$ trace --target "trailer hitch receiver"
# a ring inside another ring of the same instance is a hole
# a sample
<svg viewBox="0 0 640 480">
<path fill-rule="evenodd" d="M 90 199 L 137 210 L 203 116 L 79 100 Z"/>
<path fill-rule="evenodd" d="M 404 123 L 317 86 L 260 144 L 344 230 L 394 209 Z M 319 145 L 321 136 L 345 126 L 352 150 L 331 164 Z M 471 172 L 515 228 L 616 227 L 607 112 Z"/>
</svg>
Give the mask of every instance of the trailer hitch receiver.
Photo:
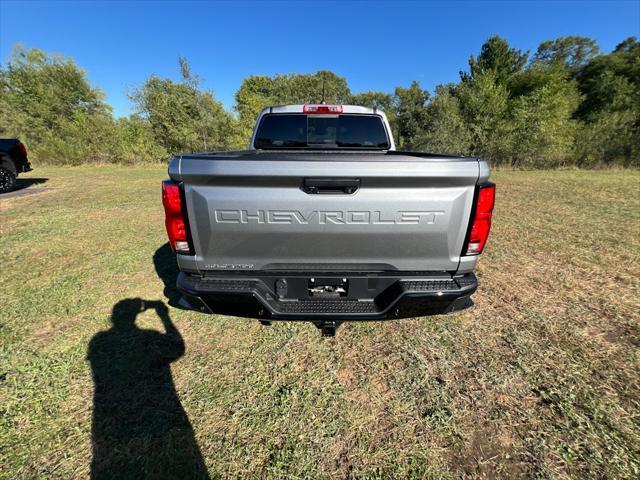
<svg viewBox="0 0 640 480">
<path fill-rule="evenodd" d="M 334 337 L 337 329 L 344 322 L 338 321 L 313 321 L 314 325 L 320 330 L 322 337 Z"/>
</svg>

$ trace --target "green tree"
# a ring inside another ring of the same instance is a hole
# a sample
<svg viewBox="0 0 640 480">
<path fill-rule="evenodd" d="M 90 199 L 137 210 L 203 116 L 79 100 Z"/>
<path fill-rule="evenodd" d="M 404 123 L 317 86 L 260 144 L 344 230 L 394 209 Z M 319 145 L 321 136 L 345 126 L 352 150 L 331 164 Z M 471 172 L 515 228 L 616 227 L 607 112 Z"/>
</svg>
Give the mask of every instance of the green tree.
<svg viewBox="0 0 640 480">
<path fill-rule="evenodd" d="M 348 99 L 348 104 L 358 105 L 367 107 L 380 109 L 386 113 L 392 111 L 394 107 L 393 102 L 393 96 L 385 92 L 371 91 L 367 91 L 356 94 L 352 94 Z"/>
<path fill-rule="evenodd" d="M 455 88 L 453 84 L 437 86 L 434 95 L 429 102 L 426 108 L 426 121 L 423 130 L 418 133 L 414 142 L 417 149 L 426 151 L 459 155 L 465 155 L 471 152 L 472 137 L 461 111 L 460 101 L 455 94 Z"/>
<path fill-rule="evenodd" d="M 520 72 L 523 70 L 528 58 L 528 51 L 523 53 L 519 50 L 510 47 L 506 40 L 496 35 L 491 37 L 482 45 L 480 53 L 476 59 L 472 54 L 469 59 L 470 72 L 460 72 L 461 79 L 465 82 L 492 71 L 497 83 L 506 83 L 511 76 Z"/>
<path fill-rule="evenodd" d="M 236 91 L 235 98 L 235 108 L 238 118 L 238 131 L 235 140 L 236 146 L 246 148 L 250 140 L 252 132 L 257 116 L 264 107 L 270 105 L 274 105 L 278 103 L 273 90 L 273 79 L 267 76 L 249 76 L 243 80 L 241 87 Z"/>
<path fill-rule="evenodd" d="M 192 72 L 186 58 L 180 56 L 179 61 L 180 71 L 185 85 L 191 89 L 198 116 L 199 131 L 204 151 L 208 150 L 209 133 L 212 127 L 215 128 L 215 125 L 211 125 L 217 120 L 212 115 L 211 109 L 207 108 L 207 103 L 204 95 L 200 95 L 200 77 Z"/>
<path fill-rule="evenodd" d="M 472 78 L 460 84 L 457 89 L 457 95 L 460 101 L 461 111 L 471 138 L 470 149 L 474 155 L 481 155 L 494 163 L 500 163 L 509 140 L 509 123 L 508 119 L 509 95 L 506 85 L 497 82 L 497 73 L 491 69 L 481 74 L 477 74 Z"/>
<path fill-rule="evenodd" d="M 227 148 L 230 143 L 229 133 L 232 129 L 232 119 L 224 109 L 221 103 L 215 100 L 211 92 L 199 90 L 199 79 L 192 74 L 186 61 L 180 58 L 180 67 L 184 82 L 179 83 L 153 75 L 129 97 L 134 101 L 138 114 L 148 120 L 155 139 L 167 152 L 174 153 L 185 151 L 198 151 Z"/>
<path fill-rule="evenodd" d="M 84 72 L 70 59 L 55 55 L 50 55 L 38 49 L 26 49 L 21 46 L 16 46 L 6 68 L 0 68 L 0 135 L 21 138 L 29 147 L 32 158 L 36 161 L 56 162 L 59 156 L 64 156 L 66 160 L 76 162 L 81 159 L 69 157 L 71 151 L 81 149 L 86 150 L 88 145 L 94 147 L 92 156 L 99 156 L 94 148 L 103 149 L 91 141 L 96 136 L 90 129 L 72 128 L 70 122 L 76 122 L 80 125 L 93 125 L 100 128 L 112 126 L 111 109 L 104 101 L 104 94 L 98 89 L 91 86 L 87 80 Z M 64 152 L 58 147 L 67 143 L 67 148 Z"/>
<path fill-rule="evenodd" d="M 503 161 L 508 161 L 513 167 L 548 168 L 572 163 L 574 141 L 577 125 L 573 115 L 580 103 L 580 95 L 575 82 L 570 80 L 567 70 L 543 66 L 530 69 L 520 75 L 519 83 L 528 87 L 521 90 L 522 94 L 511 100 L 508 125 L 509 133 L 506 144 L 502 149 Z"/>
<path fill-rule="evenodd" d="M 238 114 L 239 125 L 238 132 L 239 143 L 248 144 L 257 115 L 266 106 L 285 104 L 319 103 L 324 99 L 326 103 L 345 103 L 350 97 L 350 91 L 345 78 L 341 77 L 329 71 L 319 71 L 312 74 L 294 74 L 269 76 L 250 76 L 245 79 L 235 95 L 235 109 Z"/>
<path fill-rule="evenodd" d="M 344 77 L 340 77 L 332 72 L 321 70 L 314 74 L 298 75 L 294 74 L 288 75 L 276 75 L 274 78 L 274 86 L 273 95 L 279 103 L 319 103 L 324 100 L 327 103 L 345 103 L 351 93 Z"/>
<path fill-rule="evenodd" d="M 117 156 L 120 162 L 129 164 L 158 162 L 160 160 L 165 160 L 169 157 L 169 153 L 156 141 L 149 121 L 136 113 L 130 116 L 116 120 L 117 133 L 118 137 L 117 148 Z"/>
<path fill-rule="evenodd" d="M 604 164 L 640 165 L 640 44 L 634 36 L 621 42 L 611 54 L 597 56 L 590 61 L 578 72 L 576 77 L 584 99 L 576 115 L 583 123 L 579 131 L 577 143 L 578 163 L 584 166 Z"/>
<path fill-rule="evenodd" d="M 553 40 L 545 41 L 541 43 L 532 59 L 532 64 L 561 64 L 574 71 L 582 67 L 601 52 L 596 41 L 588 37 L 576 36 L 565 36 Z"/>
<path fill-rule="evenodd" d="M 399 147 L 409 149 L 414 147 L 413 142 L 415 137 L 424 127 L 426 120 L 426 111 L 425 106 L 430 94 L 421 88 L 417 81 L 413 81 L 408 88 L 398 87 L 395 90 L 394 99 L 396 130 L 396 141 Z"/>
<path fill-rule="evenodd" d="M 637 94 L 640 88 L 640 43 L 632 36 L 619 44 L 612 53 L 595 57 L 577 73 L 577 77 L 581 91 L 586 97 L 580 109 L 579 114 L 581 118 L 587 118 L 592 114 L 603 110 L 627 108 L 634 99 L 630 98 Z M 616 85 L 614 79 L 624 80 Z"/>
</svg>

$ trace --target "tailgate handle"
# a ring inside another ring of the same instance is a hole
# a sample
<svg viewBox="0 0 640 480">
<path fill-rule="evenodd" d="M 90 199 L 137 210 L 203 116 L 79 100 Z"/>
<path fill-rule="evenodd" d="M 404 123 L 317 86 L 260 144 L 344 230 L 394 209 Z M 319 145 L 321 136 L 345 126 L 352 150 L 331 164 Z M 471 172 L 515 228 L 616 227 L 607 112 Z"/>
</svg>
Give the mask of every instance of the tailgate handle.
<svg viewBox="0 0 640 480">
<path fill-rule="evenodd" d="M 360 188 L 360 179 L 354 178 L 304 178 L 302 190 L 309 194 L 353 194 Z"/>
</svg>

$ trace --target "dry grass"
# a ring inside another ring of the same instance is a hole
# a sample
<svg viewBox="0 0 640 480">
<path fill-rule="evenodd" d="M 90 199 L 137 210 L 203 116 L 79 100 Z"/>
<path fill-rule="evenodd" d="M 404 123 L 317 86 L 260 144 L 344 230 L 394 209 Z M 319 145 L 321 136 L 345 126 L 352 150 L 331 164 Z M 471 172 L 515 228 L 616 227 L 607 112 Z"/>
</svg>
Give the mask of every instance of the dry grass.
<svg viewBox="0 0 640 480">
<path fill-rule="evenodd" d="M 100 359 L 102 368 L 125 364 L 125 370 L 110 371 L 111 397 L 116 404 L 122 396 L 137 419 L 102 418 L 121 435 L 100 458 L 100 466 L 124 477 L 182 477 L 194 458 L 201 458 L 211 478 L 460 478 L 637 478 L 640 474 L 640 304 L 640 175 L 637 171 L 569 172 L 497 172 L 498 202 L 490 245 L 481 259 L 475 309 L 457 315 L 381 323 L 352 323 L 342 326 L 335 340 L 322 340 L 311 323 L 282 323 L 266 328 L 251 320 L 207 316 L 172 308 L 168 312 L 187 345 L 184 355 L 171 365 L 172 378 L 136 380 L 146 358 L 125 342 Z M 89 475 L 92 455 L 93 378 L 86 351 L 95 335 L 110 328 L 111 309 L 123 299 L 166 300 L 151 257 L 165 243 L 158 187 L 165 168 L 40 168 L 32 175 L 48 177 L 43 193 L 0 201 L 1 256 L 0 329 L 0 478 L 84 478 Z M 154 404 L 156 382 L 174 383 L 181 420 L 164 429 L 160 418 L 170 407 Z M 163 331 L 159 316 L 150 309 L 136 317 L 139 328 Z M 121 470 L 132 462 L 137 470 Z"/>
</svg>

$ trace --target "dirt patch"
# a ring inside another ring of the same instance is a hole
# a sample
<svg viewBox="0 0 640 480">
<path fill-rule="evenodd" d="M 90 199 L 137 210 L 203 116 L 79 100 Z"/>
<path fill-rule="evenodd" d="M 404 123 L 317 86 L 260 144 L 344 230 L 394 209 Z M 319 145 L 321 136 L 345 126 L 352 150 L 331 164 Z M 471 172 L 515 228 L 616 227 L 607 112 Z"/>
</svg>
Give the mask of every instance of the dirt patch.
<svg viewBox="0 0 640 480">
<path fill-rule="evenodd" d="M 344 388 L 349 389 L 355 384 L 357 380 L 355 375 L 352 369 L 348 367 L 344 367 L 346 368 L 341 369 L 337 372 L 336 377 L 338 381 Z"/>
<path fill-rule="evenodd" d="M 637 330 L 627 325 L 611 325 L 612 328 L 604 333 L 603 338 L 607 341 L 614 344 L 625 343 L 629 344 L 635 347 L 640 347 L 640 336 Z"/>
<path fill-rule="evenodd" d="M 454 454 L 451 464 L 452 469 L 462 474 L 479 478 L 505 478 L 514 479 L 527 477 L 526 463 L 520 460 L 515 444 L 515 438 L 509 430 L 496 431 L 489 427 L 474 431 L 466 445 L 458 452 Z"/>
</svg>

